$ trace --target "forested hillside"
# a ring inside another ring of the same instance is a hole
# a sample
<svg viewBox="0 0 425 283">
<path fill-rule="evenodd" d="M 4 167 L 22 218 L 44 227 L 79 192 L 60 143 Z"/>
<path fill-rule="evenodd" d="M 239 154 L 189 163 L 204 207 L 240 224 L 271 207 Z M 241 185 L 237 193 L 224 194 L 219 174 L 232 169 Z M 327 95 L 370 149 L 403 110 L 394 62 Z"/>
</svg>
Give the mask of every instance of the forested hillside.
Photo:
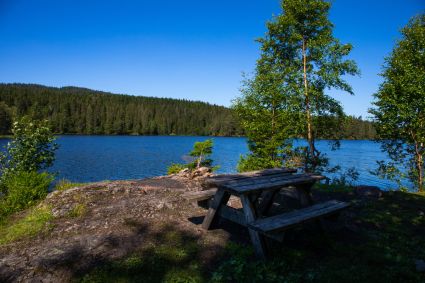
<svg viewBox="0 0 425 283">
<path fill-rule="evenodd" d="M 202 135 L 227 136 L 244 135 L 231 110 L 225 107 L 213 105 L 207 103 L 165 98 L 158 98 L 115 94 L 82 88 L 72 87 L 55 88 L 29 84 L 0 84 L 0 134 L 9 134 L 13 116 L 29 115 L 35 119 L 46 118 L 50 120 L 54 131 L 59 134 L 128 134 L 151 135 Z M 375 131 L 372 123 L 355 117 L 347 117 L 342 136 L 347 139 L 371 139 L 375 137 Z"/>
<path fill-rule="evenodd" d="M 54 131 L 61 134 L 129 134 L 152 135 L 206 135 L 223 136 L 240 135 L 241 131 L 234 118 L 230 109 L 221 106 L 211 105 L 207 103 L 173 99 L 124 95 L 120 95 L 81 88 L 71 87 L 57 88 L 26 84 L 0 84 L 0 133 L 6 134 L 10 128 L 10 116 L 15 115 L 29 115 L 34 118 L 46 118 L 50 120 Z"/>
</svg>

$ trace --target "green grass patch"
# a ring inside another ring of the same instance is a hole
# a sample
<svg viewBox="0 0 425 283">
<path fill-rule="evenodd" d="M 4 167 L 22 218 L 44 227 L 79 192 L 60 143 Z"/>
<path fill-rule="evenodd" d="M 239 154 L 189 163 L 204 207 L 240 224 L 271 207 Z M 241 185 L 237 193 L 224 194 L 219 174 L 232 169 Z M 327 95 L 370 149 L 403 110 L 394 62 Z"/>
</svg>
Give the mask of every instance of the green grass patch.
<svg viewBox="0 0 425 283">
<path fill-rule="evenodd" d="M 54 190 L 63 191 L 76 187 L 84 185 L 86 185 L 87 184 L 79 183 L 74 183 L 68 180 L 64 179 L 63 179 L 59 181 L 58 181 L 55 186 Z"/>
<path fill-rule="evenodd" d="M 11 221 L 10 219 L 5 221 L 4 223 L 0 224 L 0 245 L 7 244 L 24 238 L 31 237 L 49 228 L 48 223 L 53 217 L 50 208 L 45 206 L 30 209 L 26 215 L 22 218 L 17 220 Z"/>
<path fill-rule="evenodd" d="M 81 217 L 85 215 L 87 211 L 87 206 L 83 203 L 78 203 L 80 204 L 76 204 L 69 213 L 68 216 L 73 218 L 77 218 Z"/>
</svg>

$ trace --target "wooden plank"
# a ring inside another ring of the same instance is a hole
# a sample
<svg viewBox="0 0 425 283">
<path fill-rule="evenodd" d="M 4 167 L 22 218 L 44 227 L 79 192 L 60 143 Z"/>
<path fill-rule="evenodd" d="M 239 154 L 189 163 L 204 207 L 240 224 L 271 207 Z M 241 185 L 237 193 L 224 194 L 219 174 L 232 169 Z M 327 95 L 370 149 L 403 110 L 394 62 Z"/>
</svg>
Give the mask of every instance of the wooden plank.
<svg viewBox="0 0 425 283">
<path fill-rule="evenodd" d="M 261 259 L 265 259 L 266 257 L 266 253 L 265 242 L 262 236 L 256 231 L 248 227 L 248 229 L 252 243 L 253 244 L 255 253 L 257 257 Z M 254 213 L 254 208 L 247 195 L 241 195 L 241 200 L 243 208 L 245 218 L 247 223 L 250 223 L 255 221 L 256 217 Z"/>
<path fill-rule="evenodd" d="M 208 230 L 213 222 L 216 218 L 216 213 L 220 206 L 226 204 L 230 197 L 229 193 L 223 190 L 218 190 L 214 197 L 206 216 L 202 224 L 202 228 Z"/>
<path fill-rule="evenodd" d="M 295 173 L 297 171 L 296 169 L 284 168 L 275 168 L 273 169 L 268 169 L 255 171 L 247 172 L 236 174 L 224 174 L 211 177 L 206 179 L 204 182 L 206 185 L 215 186 L 215 185 L 230 181 L 236 180 L 240 180 L 253 177 L 270 176 L 274 175 L 289 174 Z"/>
<path fill-rule="evenodd" d="M 264 232 L 269 232 L 279 230 L 284 230 L 307 221 L 313 220 L 330 214 L 338 212 L 343 209 L 347 208 L 350 205 L 347 203 L 335 200 L 331 200 L 326 202 L 307 207 L 302 209 L 283 214 L 254 221 L 248 224 L 249 227 L 257 231 Z"/>
<path fill-rule="evenodd" d="M 266 191 L 262 192 L 261 199 L 257 210 L 260 217 L 261 216 L 266 215 L 273 203 L 275 196 L 279 191 L 280 190 L 272 190 L 270 191 Z"/>
<path fill-rule="evenodd" d="M 222 205 L 219 209 L 217 213 L 219 216 L 223 218 L 239 224 L 243 226 L 246 226 L 247 223 L 245 217 L 243 213 L 240 209 L 236 209 L 232 207 L 230 207 L 226 205 Z"/>
<path fill-rule="evenodd" d="M 232 180 L 219 184 L 217 184 L 217 186 L 226 185 L 233 185 L 242 186 L 256 184 L 271 182 L 277 182 L 284 179 L 289 179 L 296 178 L 300 175 L 288 174 L 280 174 L 278 175 L 251 177 L 238 180 Z"/>
<path fill-rule="evenodd" d="M 201 191 L 191 192 L 187 192 L 182 195 L 183 198 L 190 201 L 200 201 L 209 199 L 213 197 L 217 191 L 217 189 L 215 188 L 213 189 L 205 190 Z"/>
<path fill-rule="evenodd" d="M 295 186 L 303 184 L 313 183 L 317 181 L 325 178 L 326 177 L 315 175 L 300 174 L 296 175 L 288 176 L 269 181 L 254 182 L 251 184 L 246 184 L 241 185 L 237 184 L 222 184 L 220 187 L 229 191 L 234 194 L 239 195 L 253 192 L 259 190 L 271 190 L 285 187 L 290 186 Z"/>
<path fill-rule="evenodd" d="M 311 187 L 315 184 L 313 183 L 307 183 L 309 184 L 304 184 L 300 185 L 295 188 L 298 194 L 298 198 L 302 207 L 307 207 L 313 205 L 313 201 L 311 193 Z"/>
<path fill-rule="evenodd" d="M 310 174 L 286 174 L 288 175 L 270 176 L 265 176 L 249 178 L 242 180 L 232 181 L 226 182 L 222 185 L 218 185 L 219 187 L 223 186 L 230 187 L 230 186 L 235 187 L 240 187 L 259 184 L 271 184 L 283 181 L 283 180 L 287 180 L 298 179 L 302 177 L 310 178 L 313 176 Z"/>
</svg>

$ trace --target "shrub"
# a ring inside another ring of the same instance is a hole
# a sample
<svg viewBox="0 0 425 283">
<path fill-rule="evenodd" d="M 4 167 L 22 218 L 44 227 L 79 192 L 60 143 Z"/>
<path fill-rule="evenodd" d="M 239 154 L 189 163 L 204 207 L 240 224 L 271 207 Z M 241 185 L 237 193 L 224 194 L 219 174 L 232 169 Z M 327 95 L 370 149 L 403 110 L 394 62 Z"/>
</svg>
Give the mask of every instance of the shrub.
<svg viewBox="0 0 425 283">
<path fill-rule="evenodd" d="M 188 168 L 189 167 L 183 164 L 178 164 L 174 163 L 170 165 L 167 169 L 167 174 L 169 175 L 178 173 L 182 170 L 186 168 Z"/>
<path fill-rule="evenodd" d="M 48 189 L 54 177 L 47 173 L 27 172 L 21 171 L 23 172 L 17 172 L 7 178 L 4 183 L 8 193 L 5 195 L 0 203 L 1 214 L 5 216 L 29 207 L 35 204 L 39 200 L 44 199 L 48 192 Z"/>
<path fill-rule="evenodd" d="M 12 130 L 13 136 L 12 141 L 7 144 L 5 152 L 0 152 L 0 182 L 3 188 L 5 187 L 4 183 L 9 177 L 17 172 L 26 171 L 26 172 L 39 171 L 46 169 L 52 165 L 55 158 L 55 151 L 59 146 L 54 142 L 55 138 L 51 130 L 48 125 L 48 121 L 31 121 L 28 117 L 24 117 L 14 122 Z"/>
</svg>

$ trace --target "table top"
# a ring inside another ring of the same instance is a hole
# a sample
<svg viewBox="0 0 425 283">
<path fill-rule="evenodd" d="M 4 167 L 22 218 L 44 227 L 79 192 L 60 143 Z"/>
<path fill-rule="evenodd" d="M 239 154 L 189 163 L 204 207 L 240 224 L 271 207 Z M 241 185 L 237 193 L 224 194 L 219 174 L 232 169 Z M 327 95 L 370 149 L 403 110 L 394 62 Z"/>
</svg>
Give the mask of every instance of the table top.
<svg viewBox="0 0 425 283">
<path fill-rule="evenodd" d="M 325 179 L 325 177 L 320 175 L 303 173 L 304 174 L 294 174 L 296 170 L 284 168 L 278 168 L 274 169 L 270 169 L 239 174 L 222 175 L 210 178 L 207 182 L 211 185 L 215 185 L 218 189 L 222 189 L 230 192 L 233 194 L 239 195 L 266 190 L 271 190 L 285 187 L 302 185 L 303 184 L 310 184 L 320 180 Z"/>
</svg>

